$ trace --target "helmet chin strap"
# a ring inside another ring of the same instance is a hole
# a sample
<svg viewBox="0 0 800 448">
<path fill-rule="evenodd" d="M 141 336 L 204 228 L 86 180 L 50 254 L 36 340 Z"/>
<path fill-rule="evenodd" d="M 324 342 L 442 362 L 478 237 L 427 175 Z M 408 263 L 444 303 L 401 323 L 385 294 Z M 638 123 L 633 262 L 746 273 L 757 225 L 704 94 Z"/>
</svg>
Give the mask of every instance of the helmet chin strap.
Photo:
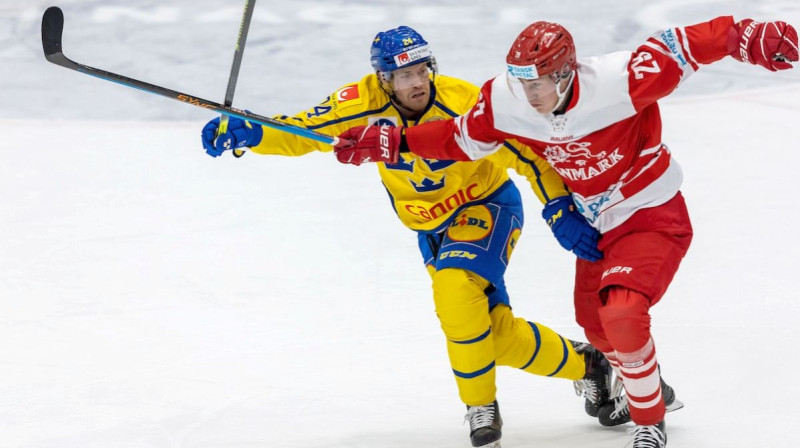
<svg viewBox="0 0 800 448">
<path fill-rule="evenodd" d="M 416 111 L 408 107 L 401 102 L 394 94 L 390 94 L 390 98 L 393 103 L 398 107 L 402 109 L 407 112 L 408 112 L 408 116 L 404 117 L 407 118 L 411 118 L 415 116 L 420 113 L 420 111 Z"/>
<path fill-rule="evenodd" d="M 572 86 L 572 83 L 574 79 L 575 71 L 570 69 L 567 86 L 562 92 L 560 88 L 560 83 L 564 78 L 560 76 L 556 83 L 556 93 L 559 99 L 552 112 L 553 113 L 561 109 L 569 96 L 568 94 Z"/>
<path fill-rule="evenodd" d="M 393 90 L 394 89 L 384 87 L 382 83 L 381 87 L 387 94 L 392 102 L 398 107 L 408 112 L 413 115 L 417 112 L 403 104 L 396 95 Z"/>
<path fill-rule="evenodd" d="M 558 95 L 558 101 L 553 109 L 550 113 L 554 113 L 563 107 L 565 103 L 569 97 L 568 93 L 572 87 L 572 82 L 575 77 L 575 70 L 569 70 L 569 79 L 566 87 L 562 93 L 561 88 L 561 83 L 564 79 L 563 75 L 558 77 L 556 81 L 556 95 Z"/>
</svg>

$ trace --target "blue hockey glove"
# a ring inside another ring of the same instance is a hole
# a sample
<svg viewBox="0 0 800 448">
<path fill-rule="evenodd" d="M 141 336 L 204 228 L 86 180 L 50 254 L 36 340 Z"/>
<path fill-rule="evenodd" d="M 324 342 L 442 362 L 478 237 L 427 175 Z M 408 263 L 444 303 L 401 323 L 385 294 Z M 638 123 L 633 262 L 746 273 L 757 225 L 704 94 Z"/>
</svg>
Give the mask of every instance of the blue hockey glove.
<svg viewBox="0 0 800 448">
<path fill-rule="evenodd" d="M 570 195 L 557 198 L 546 204 L 543 210 L 542 215 L 550 227 L 559 243 L 564 248 L 571 251 L 579 257 L 594 262 L 604 257 L 597 247 L 597 243 L 600 235 L 598 231 L 588 223 L 584 216 L 577 211 Z"/>
<path fill-rule="evenodd" d="M 230 117 L 228 123 L 227 132 L 217 136 L 220 124 L 220 118 L 217 117 L 206 124 L 201 133 L 203 145 L 207 154 L 213 157 L 218 157 L 225 151 L 245 147 L 250 147 L 258 145 L 261 141 L 263 136 L 263 129 L 259 124 L 253 125 L 249 122 L 235 117 Z"/>
</svg>

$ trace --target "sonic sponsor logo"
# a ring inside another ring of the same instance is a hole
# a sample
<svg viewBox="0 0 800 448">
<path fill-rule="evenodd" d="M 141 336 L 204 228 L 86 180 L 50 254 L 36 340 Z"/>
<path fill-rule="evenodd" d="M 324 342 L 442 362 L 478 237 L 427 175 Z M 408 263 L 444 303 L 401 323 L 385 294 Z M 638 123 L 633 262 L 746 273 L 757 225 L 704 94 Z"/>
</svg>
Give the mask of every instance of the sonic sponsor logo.
<svg viewBox="0 0 800 448">
<path fill-rule="evenodd" d="M 462 205 L 479 198 L 480 191 L 476 192 L 479 188 L 478 183 L 473 183 L 441 201 L 428 208 L 421 205 L 409 204 L 405 206 L 405 211 L 426 221 L 433 220 L 445 215 L 449 212 L 454 210 Z"/>
<path fill-rule="evenodd" d="M 494 219 L 490 210 L 484 205 L 469 207 L 469 208 L 460 213 L 452 222 L 448 228 L 447 235 L 450 240 L 460 242 L 469 242 L 482 240 L 487 237 L 490 233 L 494 224 Z"/>
</svg>

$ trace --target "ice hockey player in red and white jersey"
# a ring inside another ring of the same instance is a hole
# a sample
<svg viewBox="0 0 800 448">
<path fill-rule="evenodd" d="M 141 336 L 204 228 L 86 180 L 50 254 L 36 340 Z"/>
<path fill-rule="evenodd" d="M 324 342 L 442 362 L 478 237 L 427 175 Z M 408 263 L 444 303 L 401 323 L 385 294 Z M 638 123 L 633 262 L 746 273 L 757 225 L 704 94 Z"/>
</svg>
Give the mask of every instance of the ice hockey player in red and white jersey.
<svg viewBox="0 0 800 448">
<path fill-rule="evenodd" d="M 629 418 L 636 424 L 632 444 L 634 448 L 666 447 L 664 417 L 667 394 L 660 385 L 660 370 L 650 329 L 649 310 L 664 294 L 690 244 L 693 231 L 680 189 L 683 172 L 661 139 L 661 119 L 657 101 L 671 93 L 701 66 L 731 56 L 739 61 L 761 66 L 771 71 L 790 69 L 798 59 L 798 38 L 795 28 L 781 21 L 758 22 L 748 19 L 736 22 L 727 15 L 704 23 L 659 31 L 633 52 L 620 52 L 577 60 L 571 33 L 556 23 L 535 22 L 522 31 L 507 54 L 507 71 L 484 84 L 478 102 L 467 115 L 408 128 L 382 129 L 378 126 L 352 128 L 340 136 L 351 140 L 336 149 L 337 158 L 344 163 L 390 160 L 404 150 L 435 159 L 477 160 L 498 150 L 505 139 L 514 138 L 529 146 L 536 155 L 547 159 L 573 193 L 574 205 L 602 235 L 598 245 L 605 257 L 595 263 L 577 258 L 574 297 L 577 320 L 593 345 L 604 352 L 623 381 L 627 401 L 600 412 L 601 423 Z M 563 209 L 546 207 L 542 216 L 555 227 Z"/>
</svg>

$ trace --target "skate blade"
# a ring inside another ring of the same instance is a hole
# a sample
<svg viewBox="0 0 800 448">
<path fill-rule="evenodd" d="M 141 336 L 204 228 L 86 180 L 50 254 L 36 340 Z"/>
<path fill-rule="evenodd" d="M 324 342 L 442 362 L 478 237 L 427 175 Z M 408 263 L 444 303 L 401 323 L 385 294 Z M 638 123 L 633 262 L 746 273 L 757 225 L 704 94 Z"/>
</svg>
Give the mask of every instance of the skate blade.
<svg viewBox="0 0 800 448">
<path fill-rule="evenodd" d="M 612 381 L 612 385 L 610 389 L 610 399 L 613 399 L 622 396 L 623 390 L 624 392 L 624 387 L 622 381 L 615 374 Z"/>
<path fill-rule="evenodd" d="M 684 403 L 677 399 L 675 399 L 670 405 L 666 406 L 666 412 L 670 412 L 678 410 L 684 407 Z"/>
<path fill-rule="evenodd" d="M 483 445 L 476 448 L 501 448 L 500 441 L 496 441 L 488 444 Z"/>
</svg>

